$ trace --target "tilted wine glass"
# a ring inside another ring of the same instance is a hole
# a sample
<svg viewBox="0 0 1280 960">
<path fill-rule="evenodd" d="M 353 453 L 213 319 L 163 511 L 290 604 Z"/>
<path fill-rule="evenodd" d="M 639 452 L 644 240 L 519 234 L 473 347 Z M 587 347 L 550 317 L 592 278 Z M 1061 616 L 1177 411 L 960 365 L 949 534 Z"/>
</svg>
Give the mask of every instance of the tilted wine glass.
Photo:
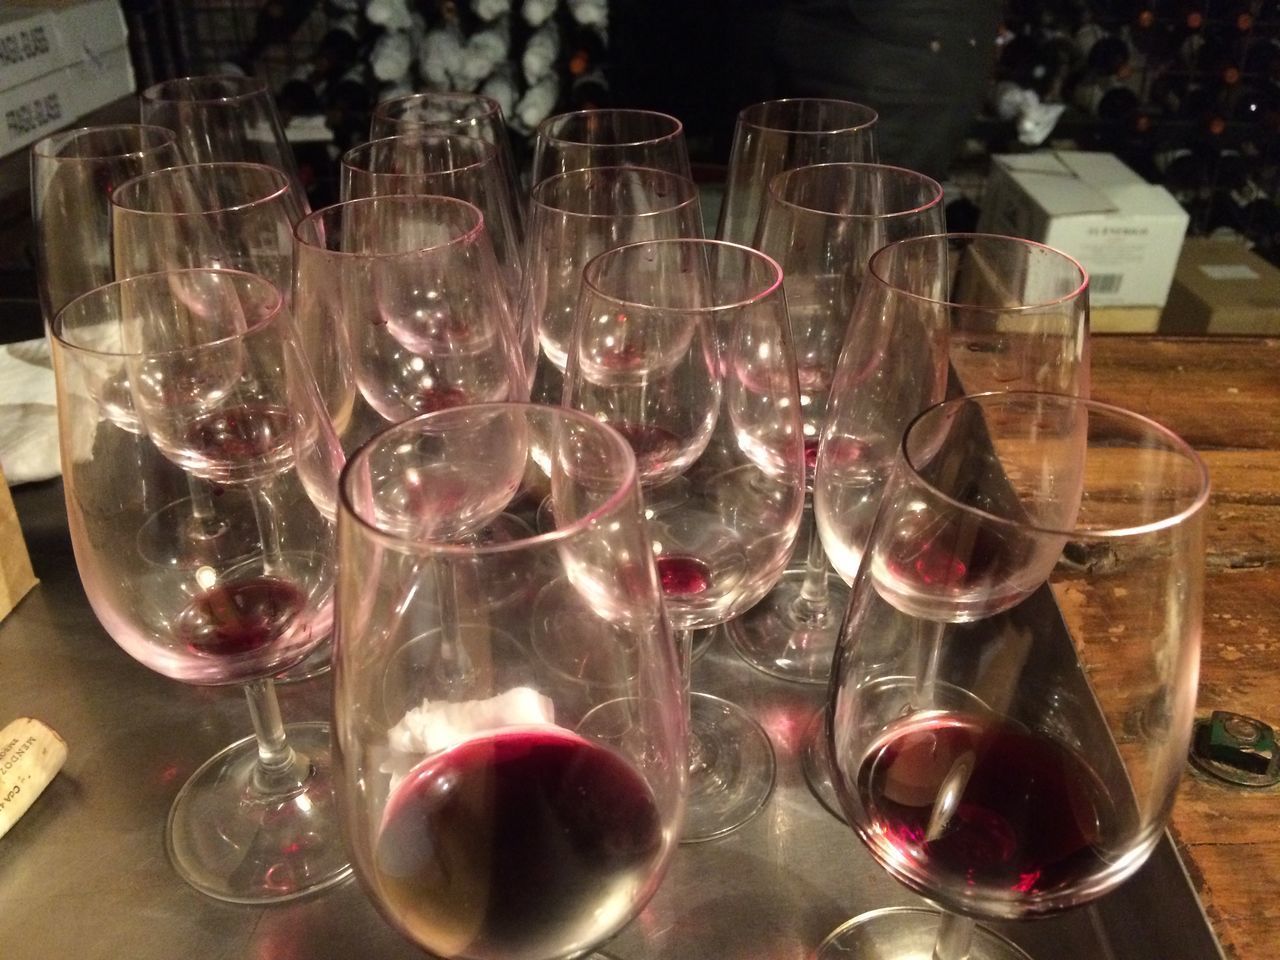
<svg viewBox="0 0 1280 960">
<path fill-rule="evenodd" d="M 1045 916 L 1094 901 L 1137 871 L 1163 835 L 1191 739 L 1202 614 L 1207 470 L 1185 442 L 1147 417 L 1060 393 L 1003 392 L 952 399 L 925 411 L 907 428 L 853 587 L 833 672 L 828 737 L 842 809 L 873 857 L 897 880 L 942 907 L 875 911 L 836 930 L 817 956 L 933 957 L 943 960 L 1025 957 L 1011 942 L 972 920 Z"/>
<path fill-rule="evenodd" d="M 683 125 L 677 118 L 656 111 L 620 108 L 601 108 L 557 114 L 544 119 L 535 130 L 531 180 L 533 188 L 549 177 L 577 169 L 619 166 L 636 166 L 662 170 L 687 178 L 692 177 Z"/>
<path fill-rule="evenodd" d="M 110 198 L 117 186 L 141 174 L 184 162 L 172 130 L 137 123 L 80 128 L 48 136 L 31 148 L 31 210 L 36 233 L 37 279 L 42 312 L 47 324 L 66 303 L 85 292 L 116 279 L 113 263 Z"/>
<path fill-rule="evenodd" d="M 407 133 L 436 133 L 461 135 L 483 140 L 495 147 L 497 162 L 503 172 L 509 195 L 517 243 L 523 243 L 524 194 L 513 155 L 506 121 L 500 103 L 482 94 L 452 91 L 426 91 L 389 98 L 375 105 L 370 124 L 370 139 L 375 140 Z"/>
<path fill-rule="evenodd" d="M 900 240 L 873 254 L 837 366 L 820 443 L 813 498 L 815 522 L 827 557 L 845 582 L 852 583 L 903 429 L 919 411 L 951 394 L 1022 388 L 1088 397 L 1090 377 L 1088 275 L 1076 260 L 1052 248 L 1019 238 L 977 234 L 946 234 Z M 817 716 L 809 728 L 803 760 L 807 782 L 828 809 L 839 815 L 818 730 L 822 719 Z"/>
<path fill-rule="evenodd" d="M 480 209 L 510 297 L 514 300 L 520 288 L 522 264 L 519 214 L 505 182 L 505 176 L 494 145 L 482 139 L 430 131 L 398 134 L 351 148 L 341 157 L 340 194 L 342 201 L 395 194 L 442 195 L 464 200 Z"/>
<path fill-rule="evenodd" d="M 294 310 L 298 326 L 322 338 L 331 348 L 312 363 L 344 448 L 349 454 L 387 423 L 402 421 L 416 414 L 466 403 L 523 398 L 526 381 L 513 321 L 481 213 L 474 205 L 448 197 L 389 195 L 343 202 L 312 213 L 296 227 Z"/>
<path fill-rule="evenodd" d="M 526 246 L 524 283 L 519 301 L 519 327 L 528 369 L 532 372 L 532 400 L 559 404 L 563 393 L 563 377 L 584 265 L 594 256 L 613 247 L 644 240 L 701 237 L 701 214 L 696 185 L 691 180 L 667 171 L 640 167 L 602 167 L 573 170 L 544 179 L 532 191 L 530 225 Z"/>
<path fill-rule="evenodd" d="M 778 581 L 794 543 L 805 496 L 803 437 L 795 363 L 782 288 L 782 271 L 773 260 L 749 248 L 706 240 L 661 240 L 627 245 L 603 252 L 586 265 L 566 374 L 564 402 L 614 426 L 636 449 L 649 529 L 669 615 L 680 638 L 687 683 L 692 631 L 726 622 L 759 601 Z M 689 807 L 682 839 L 690 842 L 726 834 L 754 816 L 769 798 L 776 770 L 772 747 L 763 729 L 739 706 L 701 692 L 691 696 Z"/>
<path fill-rule="evenodd" d="M 653 896 L 675 849 L 683 803 L 685 754 L 684 708 L 677 658 L 643 521 L 634 455 L 622 437 L 588 416 L 562 408 L 524 404 L 477 404 L 428 413 L 386 429 L 353 455 L 342 475 L 334 705 L 340 806 L 356 870 L 374 904 L 398 931 L 434 956 L 473 960 L 550 960 L 583 955 L 619 930 Z M 559 523 L 555 530 L 493 541 L 483 534 L 513 511 L 521 513 L 549 494 Z M 513 606 L 503 594 L 514 572 L 524 603 Z"/>
<path fill-rule="evenodd" d="M 780 262 L 796 353 L 805 433 L 808 481 L 811 485 L 837 357 L 853 319 L 853 309 L 871 254 L 886 244 L 905 237 L 934 234 L 943 230 L 942 187 L 930 178 L 905 169 L 871 164 L 835 163 L 796 168 L 779 174 L 772 179 L 755 246 Z M 769 675 L 800 682 L 825 683 L 848 596 L 843 580 L 832 574 L 813 523 L 799 541 L 807 545 L 803 563 L 788 570 L 766 599 L 727 625 L 727 632 L 740 656 Z"/>
<path fill-rule="evenodd" d="M 875 110 L 861 104 L 837 99 L 797 98 L 761 102 L 747 106 L 737 115 L 725 189 L 716 234 L 719 239 L 746 244 L 754 242 L 770 182 L 775 175 L 791 168 L 834 162 L 874 163 L 878 159 L 873 131 L 878 118 Z"/>
<path fill-rule="evenodd" d="M 233 744 L 202 765 L 176 795 L 165 834 L 167 849 L 180 876 L 217 899 L 246 903 L 283 901 L 334 885 L 350 873 L 333 809 L 325 722 L 283 727 L 271 677 L 303 660 L 328 633 L 332 617 L 332 521 L 341 453 L 273 286 L 260 277 L 232 271 L 191 270 L 141 275 L 98 288 L 69 303 L 54 319 L 52 333 L 65 493 L 75 559 L 90 603 L 107 632 L 129 655 L 164 676 L 197 685 L 241 684 L 248 699 L 255 735 Z M 217 528 L 206 552 L 186 527 L 151 522 L 188 493 L 191 476 L 209 487 L 206 521 Z"/>
</svg>

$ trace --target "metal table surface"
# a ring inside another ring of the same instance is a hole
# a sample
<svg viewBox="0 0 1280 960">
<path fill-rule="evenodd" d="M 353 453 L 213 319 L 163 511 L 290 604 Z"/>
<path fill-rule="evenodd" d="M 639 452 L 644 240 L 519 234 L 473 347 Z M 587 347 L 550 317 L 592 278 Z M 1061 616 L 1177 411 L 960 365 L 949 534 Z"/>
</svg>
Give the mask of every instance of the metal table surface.
<svg viewBox="0 0 1280 960">
<path fill-rule="evenodd" d="M 80 586 L 70 548 L 59 481 L 18 487 L 15 498 L 40 584 L 0 626 L 0 724 L 27 714 L 57 729 L 70 746 L 66 767 L 0 844 L 0 956 L 5 960 L 175 960 L 330 960 L 415 958 L 423 955 L 383 923 L 355 880 L 305 900 L 266 908 L 229 905 L 206 898 L 178 879 L 166 859 L 162 834 L 170 802 L 189 774 L 217 750 L 250 732 L 244 699 L 235 688 L 192 688 L 154 674 L 122 653 L 97 622 Z M 637 919 L 606 947 L 619 960 L 748 960 L 803 960 L 842 921 L 870 908 L 922 902 L 877 867 L 850 829 L 826 812 L 809 793 L 800 770 L 798 750 L 804 728 L 826 688 L 785 683 L 753 671 L 719 638 L 695 669 L 694 686 L 748 706 L 769 731 L 778 759 L 778 784 L 766 808 L 745 827 L 719 840 L 680 848 L 659 892 Z M 994 925 L 1038 959 L 1208 960 L 1223 956 L 1172 846 L 1167 837 L 1137 876 L 1097 904 L 1052 919 Z M 320 720 L 328 714 L 329 686 L 323 678 L 280 688 L 286 721 Z"/>
</svg>

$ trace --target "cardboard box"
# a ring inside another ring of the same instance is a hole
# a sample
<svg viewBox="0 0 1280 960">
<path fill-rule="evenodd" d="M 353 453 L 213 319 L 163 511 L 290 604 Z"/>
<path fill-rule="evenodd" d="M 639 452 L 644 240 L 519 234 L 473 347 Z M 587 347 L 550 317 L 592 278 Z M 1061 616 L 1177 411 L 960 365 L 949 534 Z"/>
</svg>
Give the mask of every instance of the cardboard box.
<svg viewBox="0 0 1280 960">
<path fill-rule="evenodd" d="M 1167 299 L 1189 215 L 1165 189 L 1148 183 L 1111 154 L 1092 152 L 1052 151 L 1029 154 L 993 156 L 978 229 L 1040 241 L 1078 259 L 1091 276 L 1090 303 L 1099 307 L 1162 306 Z"/>
<path fill-rule="evenodd" d="M 1188 238 L 1184 245 L 1161 324 L 1161 332 L 1195 334 L 1214 333 L 1260 335 L 1280 335 L 1280 270 L 1239 243 L 1205 238 Z"/>
<path fill-rule="evenodd" d="M 127 44 L 127 30 L 118 0 L 90 0 L 76 3 L 47 3 L 6 7 L 6 20 L 0 22 L 0 63 L 7 29 L 15 36 L 30 35 L 38 29 L 50 54 L 21 60 L 10 76 L 20 81 L 6 87 L 0 74 L 0 155 L 10 153 L 66 126 L 95 109 L 134 92 L 136 85 Z M 28 38 L 26 48 L 35 51 L 38 45 Z M 38 60 L 41 70 L 33 74 L 33 64 Z"/>
<path fill-rule="evenodd" d="M 37 583 L 10 492 L 2 471 L 0 471 L 0 619 L 6 616 Z"/>
</svg>

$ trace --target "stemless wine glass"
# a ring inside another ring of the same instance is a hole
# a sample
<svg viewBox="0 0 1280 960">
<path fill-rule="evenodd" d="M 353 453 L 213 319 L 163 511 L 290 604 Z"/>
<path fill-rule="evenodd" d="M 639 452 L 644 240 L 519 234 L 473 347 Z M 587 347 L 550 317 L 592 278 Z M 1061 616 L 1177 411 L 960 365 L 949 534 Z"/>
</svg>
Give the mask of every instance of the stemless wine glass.
<svg viewBox="0 0 1280 960">
<path fill-rule="evenodd" d="M 723 623 L 758 602 L 777 582 L 793 546 L 804 501 L 804 450 L 795 361 L 777 262 L 750 248 L 704 240 L 661 240 L 626 245 L 602 253 L 587 264 L 566 373 L 564 402 L 614 426 L 636 450 L 651 540 L 670 618 L 679 635 L 687 682 L 693 630 Z M 776 762 L 764 730 L 741 707 L 700 692 L 690 698 L 690 783 L 684 841 L 710 840 L 738 827 L 762 808 L 772 789 Z"/>
<path fill-rule="evenodd" d="M 847 584 L 853 581 L 902 432 L 915 414 L 947 395 L 1023 388 L 1086 397 L 1089 390 L 1088 276 L 1076 260 L 1047 246 L 1018 238 L 976 234 L 946 234 L 900 240 L 873 254 L 836 369 L 819 449 L 813 498 L 815 522 L 827 557 Z M 809 727 L 802 759 L 808 785 L 827 808 L 839 817 L 820 731 L 822 717 L 817 716 Z"/>
<path fill-rule="evenodd" d="M 466 136 L 482 140 L 494 146 L 507 184 L 517 241 L 522 242 L 523 193 L 512 151 L 507 125 L 501 106 L 496 100 L 478 93 L 427 91 L 395 97 L 379 102 L 373 110 L 370 128 L 370 140 L 376 140 L 402 134 L 431 132 Z"/>
<path fill-rule="evenodd" d="M 608 249 L 632 242 L 672 238 L 697 238 L 701 236 L 701 214 L 696 185 L 687 178 L 666 171 L 639 167 L 602 167 L 568 171 L 543 180 L 532 190 L 532 211 L 526 249 L 524 283 L 521 294 L 519 327 L 528 368 L 532 373 L 532 397 L 536 402 L 559 403 L 563 393 L 563 375 L 584 266 L 591 258 Z"/>
<path fill-rule="evenodd" d="M 682 122 L 670 115 L 648 110 L 608 108 L 577 111 L 554 115 L 543 120 L 535 131 L 531 181 L 533 186 L 554 175 L 574 170 L 594 167 L 633 166 L 659 169 L 687 178 L 692 177 Z"/>
<path fill-rule="evenodd" d="M 178 77 L 158 83 L 140 93 L 141 121 L 175 130 L 181 152 L 189 163 L 244 161 L 276 167 L 287 175 L 300 203 L 305 207 L 307 202 L 292 149 L 287 139 L 274 99 L 264 81 L 255 77 L 224 75 Z"/>
<path fill-rule="evenodd" d="M 196 888 L 219 899 L 249 904 L 288 900 L 335 884 L 350 873 L 338 833 L 329 775 L 327 723 L 283 726 L 270 677 L 302 660 L 327 635 L 332 618 L 332 522 L 341 454 L 273 285 L 260 277 L 232 271 L 191 270 L 138 276 L 98 288 L 69 303 L 53 320 L 52 336 L 66 502 L 77 566 L 91 605 L 107 632 L 130 656 L 167 677 L 198 685 L 241 684 L 247 694 L 255 736 L 236 742 L 203 764 L 176 795 L 166 829 L 166 847 L 179 874 Z M 187 496 L 191 476 L 213 487 L 206 512 L 171 511 L 171 505 Z"/>
<path fill-rule="evenodd" d="M 173 131 L 140 123 L 80 128 L 55 134 L 38 141 L 31 149 L 31 209 L 36 232 L 37 276 L 41 309 L 47 324 L 65 304 L 79 295 L 115 279 L 112 252 L 110 197 L 118 185 L 139 175 L 183 162 Z"/>
<path fill-rule="evenodd" d="M 970 919 L 1043 916 L 1096 899 L 1135 873 L 1162 837 L 1191 738 L 1203 600 L 1203 530 L 1209 480 L 1203 463 L 1181 439 L 1151 420 L 1111 406 L 1056 394 L 1006 392 L 951 399 L 920 414 L 906 433 L 856 580 L 833 671 L 829 739 L 843 811 L 874 857 L 892 876 L 945 909 L 887 910 L 853 920 L 827 939 L 818 956 L 934 957 L 938 960 L 1025 956 L 1008 941 Z"/>
<path fill-rule="evenodd" d="M 346 151 L 341 160 L 340 195 L 342 201 L 394 194 L 431 194 L 449 196 L 472 203 L 483 212 L 487 231 L 500 266 L 509 295 L 514 299 L 519 290 L 521 274 L 521 247 L 518 215 L 494 146 L 482 139 L 421 131 L 374 140 Z"/>
<path fill-rule="evenodd" d="M 906 169 L 870 164 L 836 163 L 802 167 L 778 174 L 772 179 L 755 246 L 780 262 L 797 358 L 810 487 L 836 361 L 854 314 L 853 309 L 871 253 L 890 242 L 907 237 L 936 234 L 943 230 L 942 187 L 931 179 Z M 749 663 L 772 676 L 803 682 L 826 683 L 839 625 L 849 598 L 843 581 L 831 574 L 816 528 L 809 526 L 804 564 L 789 570 L 764 600 L 726 626 L 737 652 Z"/>
<path fill-rule="evenodd" d="M 383 426 L 425 412 L 465 403 L 518 399 L 524 394 L 525 375 L 510 311 L 480 211 L 469 203 L 444 196 L 383 196 L 343 202 L 312 213 L 296 227 L 294 312 L 297 324 L 333 346 L 312 365 L 344 449 L 350 453 Z"/>
<path fill-rule="evenodd" d="M 472 960 L 545 960 L 580 956 L 618 931 L 654 894 L 675 849 L 684 791 L 685 723 L 677 660 L 645 531 L 634 456 L 623 438 L 588 416 L 561 408 L 523 404 L 477 404 L 426 414 L 387 429 L 352 456 L 340 487 L 338 617 L 334 698 L 339 804 L 357 872 L 374 903 L 397 930 L 435 956 Z M 549 491 L 559 524 L 554 531 L 492 541 L 481 534 L 509 510 L 520 511 Z M 529 601 L 515 609 L 499 597 L 514 570 Z"/>
<path fill-rule="evenodd" d="M 853 102 L 833 99 L 797 98 L 761 102 L 745 107 L 737 116 L 724 197 L 720 212 L 717 238 L 746 245 L 754 241 L 769 184 L 777 173 L 796 167 L 833 162 L 875 162 L 877 158 L 873 130 L 878 117 L 872 108 Z"/>
</svg>

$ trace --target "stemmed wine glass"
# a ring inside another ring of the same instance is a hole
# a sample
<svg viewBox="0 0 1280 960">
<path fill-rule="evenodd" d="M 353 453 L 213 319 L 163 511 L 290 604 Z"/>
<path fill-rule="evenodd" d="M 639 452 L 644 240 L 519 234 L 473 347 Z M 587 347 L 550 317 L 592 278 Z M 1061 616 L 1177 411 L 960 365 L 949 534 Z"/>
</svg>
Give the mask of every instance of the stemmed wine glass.
<svg viewBox="0 0 1280 960">
<path fill-rule="evenodd" d="M 100 287 L 71 302 L 53 319 L 52 331 L 64 483 L 73 548 L 85 591 L 103 626 L 126 652 L 157 673 L 194 685 L 242 684 L 256 734 L 219 752 L 196 771 L 176 796 L 166 830 L 166 846 L 178 874 L 198 889 L 218 899 L 250 904 L 287 900 L 339 883 L 350 871 L 337 831 L 329 778 L 328 725 L 320 722 L 283 727 L 271 676 L 302 661 L 327 636 L 332 618 L 332 521 L 341 455 L 274 286 L 262 278 L 240 272 L 203 269 L 141 275 Z M 207 550 L 199 551 L 201 540 L 179 525 L 157 527 L 150 521 L 187 494 L 192 476 L 212 488 L 205 521 L 218 529 Z"/>
<path fill-rule="evenodd" d="M 720 210 L 717 238 L 746 245 L 754 241 L 770 182 L 775 175 L 791 168 L 834 162 L 874 163 L 878 159 L 873 131 L 878 117 L 874 110 L 861 104 L 837 99 L 799 98 L 767 101 L 750 105 L 739 112 L 736 120 L 724 198 Z"/>
<path fill-rule="evenodd" d="M 544 960 L 583 955 L 633 918 L 655 892 L 674 851 L 683 804 L 685 756 L 684 706 L 676 656 L 644 525 L 634 456 L 624 439 L 591 417 L 561 408 L 523 404 L 476 404 L 421 415 L 379 433 L 353 456 L 342 474 L 334 705 L 340 807 L 357 874 L 382 915 L 407 938 L 435 956 L 472 960 Z M 494 522 L 539 500 L 549 494 L 559 525 L 552 531 L 493 541 L 482 535 Z M 514 608 L 501 596 L 514 571 L 530 601 Z M 574 674 L 566 666 L 590 662 L 589 674 Z"/>
<path fill-rule="evenodd" d="M 942 187 L 933 180 L 909 170 L 872 164 L 832 163 L 797 168 L 776 175 L 771 182 L 755 246 L 781 263 L 798 367 L 809 483 L 811 487 L 837 356 L 848 331 L 852 335 L 853 308 L 872 253 L 888 243 L 906 237 L 935 234 L 943 230 Z M 789 570 L 765 599 L 726 626 L 737 652 L 752 665 L 773 676 L 801 682 L 826 683 L 840 619 L 847 604 L 847 589 L 838 577 L 831 575 L 816 528 L 809 524 L 804 566 Z"/>
<path fill-rule="evenodd" d="M 264 81 L 255 77 L 223 75 L 177 77 L 155 84 L 141 92 L 140 111 L 142 122 L 170 129 L 177 134 L 180 151 L 189 163 L 238 162 L 260 163 L 277 168 L 288 176 L 292 188 L 305 210 L 307 202 L 292 149 L 288 141 L 273 97 Z"/>
<path fill-rule="evenodd" d="M 295 231 L 294 312 L 299 327 L 320 336 L 331 347 L 312 365 L 344 448 L 349 454 L 389 422 L 399 422 L 416 414 L 466 403 L 522 398 L 526 381 L 513 321 L 481 213 L 474 205 L 448 197 L 391 195 L 342 202 L 310 214 Z"/>
<path fill-rule="evenodd" d="M 172 130 L 137 123 L 80 128 L 48 136 L 35 144 L 31 151 L 31 208 L 36 231 L 37 274 L 41 309 L 47 324 L 69 300 L 115 279 L 112 249 L 110 197 L 117 186 L 137 176 L 183 162 Z"/>
<path fill-rule="evenodd" d="M 523 239 L 523 195 L 505 118 L 501 106 L 496 100 L 478 93 L 450 91 L 426 91 L 389 98 L 375 105 L 370 123 L 370 139 L 375 140 L 407 133 L 430 133 L 453 134 L 480 139 L 494 146 L 498 165 L 502 170 L 507 184 L 517 242 Z"/>
<path fill-rule="evenodd" d="M 750 248 L 704 240 L 660 240 L 627 245 L 603 252 L 586 265 L 566 374 L 564 402 L 617 428 L 636 450 L 651 540 L 669 615 L 680 638 L 687 683 L 692 631 L 725 622 L 753 605 L 775 585 L 791 552 L 804 501 L 804 450 L 795 361 L 778 263 Z M 761 810 L 772 789 L 776 764 L 767 734 L 740 707 L 700 692 L 691 696 L 689 808 L 682 839 L 703 841 L 731 831 Z"/>
<path fill-rule="evenodd" d="M 656 239 L 701 237 L 702 223 L 697 187 L 690 179 L 662 170 L 639 167 L 601 167 L 573 170 L 549 177 L 536 185 L 532 193 L 530 226 L 526 247 L 524 283 L 520 298 L 520 329 L 527 367 L 532 373 L 532 400 L 559 404 L 563 391 L 563 376 L 584 266 L 591 258 L 608 249 L 629 243 Z"/>
<path fill-rule="evenodd" d="M 603 108 L 577 111 L 553 115 L 543 120 L 535 130 L 531 182 L 534 187 L 549 177 L 574 170 L 595 167 L 636 166 L 663 170 L 689 179 L 692 175 L 682 123 L 674 117 L 657 111 L 617 108 Z"/>
<path fill-rule="evenodd" d="M 502 270 L 505 285 L 512 299 L 519 293 L 522 263 L 519 216 L 494 145 L 479 138 L 428 131 L 401 134 L 376 140 L 351 148 L 341 158 L 340 195 L 342 201 L 394 194 L 443 195 L 470 202 L 482 211 L 490 240 Z"/>
<path fill-rule="evenodd" d="M 842 807 L 861 840 L 890 875 L 943 908 L 877 911 L 842 926 L 820 948 L 819 958 L 863 956 L 959 958 L 1024 957 L 1008 940 L 974 924 L 974 918 L 1011 919 L 1047 915 L 1097 899 L 1136 872 L 1163 835 L 1192 731 L 1203 598 L 1203 530 L 1209 478 L 1201 460 L 1179 437 L 1144 416 L 1060 393 L 1002 392 L 952 399 L 923 412 L 906 431 L 853 590 L 833 671 L 828 737 Z"/>
<path fill-rule="evenodd" d="M 819 447 L 813 498 L 815 522 L 827 557 L 845 582 L 852 583 L 904 428 L 918 412 L 947 395 L 1016 389 L 1088 396 L 1090 379 L 1088 275 L 1076 260 L 1052 248 L 1019 238 L 977 234 L 945 234 L 900 240 L 873 254 L 837 366 Z M 820 715 L 810 725 L 802 758 L 807 782 L 822 803 L 839 817 L 820 732 Z"/>
</svg>

